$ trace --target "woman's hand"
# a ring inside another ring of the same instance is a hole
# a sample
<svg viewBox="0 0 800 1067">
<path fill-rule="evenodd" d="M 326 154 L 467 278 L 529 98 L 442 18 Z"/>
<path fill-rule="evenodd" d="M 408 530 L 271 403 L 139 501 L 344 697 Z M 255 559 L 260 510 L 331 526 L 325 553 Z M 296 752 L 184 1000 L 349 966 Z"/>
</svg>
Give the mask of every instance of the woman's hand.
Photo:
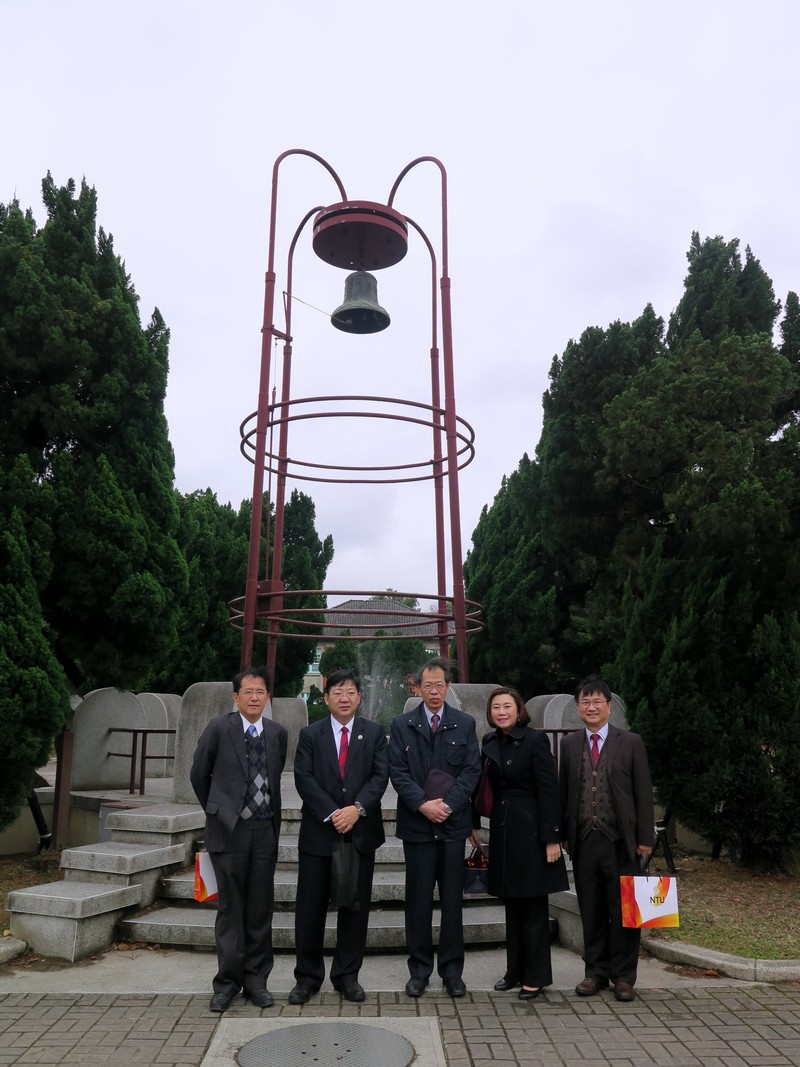
<svg viewBox="0 0 800 1067">
<path fill-rule="evenodd" d="M 478 830 L 473 830 L 469 838 L 469 841 L 472 846 L 478 848 L 482 847 L 482 842 L 480 838 Z"/>
<path fill-rule="evenodd" d="M 548 863 L 553 863 L 558 861 L 561 857 L 562 852 L 560 844 L 556 843 L 548 843 L 546 846 L 546 857 Z"/>
</svg>

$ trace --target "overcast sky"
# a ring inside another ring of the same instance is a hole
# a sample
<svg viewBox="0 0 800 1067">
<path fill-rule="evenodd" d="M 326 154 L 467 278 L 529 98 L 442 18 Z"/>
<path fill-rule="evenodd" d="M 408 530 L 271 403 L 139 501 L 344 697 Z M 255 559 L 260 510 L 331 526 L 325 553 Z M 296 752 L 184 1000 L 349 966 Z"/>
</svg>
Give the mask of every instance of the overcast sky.
<svg viewBox="0 0 800 1067">
<path fill-rule="evenodd" d="M 436 155 L 447 168 L 457 410 L 476 429 L 476 458 L 460 477 L 464 553 L 481 511 L 526 451 L 533 455 L 541 430 L 541 399 L 552 358 L 587 327 L 635 319 L 649 301 L 665 319 L 681 297 L 690 235 L 737 237 L 758 256 L 780 299 L 800 287 L 798 102 L 800 6 L 795 0 L 611 0 L 405 1 L 397 5 L 359 0 L 232 0 L 226 5 L 199 0 L 2 1 L 0 202 L 17 198 L 43 224 L 40 181 L 49 169 L 58 184 L 83 177 L 98 190 L 98 223 L 111 233 L 139 294 L 143 324 L 157 305 L 172 333 L 167 411 L 180 491 L 209 487 L 236 506 L 252 492 L 252 466 L 239 454 L 239 422 L 256 407 L 272 163 L 287 148 L 305 148 L 323 156 L 339 174 L 350 197 L 384 202 L 400 169 L 420 155 Z M 342 300 L 344 274 L 315 260 L 308 227 L 296 255 L 294 320 L 293 397 L 353 392 L 429 401 L 429 262 L 413 236 L 406 261 L 377 275 L 379 300 L 394 320 L 389 330 L 373 337 L 346 337 L 331 328 L 326 317 Z M 435 591 L 432 486 L 374 488 L 296 485 L 314 496 L 319 534 L 335 537 L 327 589 Z M 427 430 L 385 431 L 379 422 L 322 420 L 298 430 L 289 452 L 304 459 L 362 463 L 424 459 L 431 451 Z M 279 199 L 278 288 L 282 289 L 288 240 L 307 210 L 340 199 L 326 171 L 299 156 L 283 164 Z M 420 223 L 439 245 L 439 172 L 425 164 L 402 183 L 394 206 Z"/>
</svg>

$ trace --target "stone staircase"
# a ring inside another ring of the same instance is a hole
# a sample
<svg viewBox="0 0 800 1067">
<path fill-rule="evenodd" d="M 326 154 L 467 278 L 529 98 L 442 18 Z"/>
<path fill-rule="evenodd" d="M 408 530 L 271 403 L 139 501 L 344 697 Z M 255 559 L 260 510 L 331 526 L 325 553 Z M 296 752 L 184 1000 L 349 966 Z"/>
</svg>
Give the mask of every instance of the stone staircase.
<svg viewBox="0 0 800 1067">
<path fill-rule="evenodd" d="M 192 869 L 162 876 L 157 905 L 143 913 L 127 916 L 120 921 L 120 940 L 156 944 L 189 946 L 200 949 L 214 950 L 214 905 L 196 903 L 193 898 L 194 877 Z M 402 951 L 405 946 L 403 905 L 405 892 L 402 843 L 395 837 L 395 808 L 384 808 L 384 822 L 388 836 L 385 844 L 377 851 L 367 948 L 373 951 Z M 296 894 L 300 808 L 284 806 L 275 885 L 275 910 L 273 922 L 273 941 L 276 951 L 294 951 L 294 902 Z M 493 897 L 465 897 L 464 920 L 466 943 L 485 945 L 502 942 L 505 935 L 503 907 Z M 333 948 L 335 941 L 336 915 L 332 911 L 327 916 L 325 948 Z M 439 914 L 434 908 L 434 932 L 438 935 Z"/>
<path fill-rule="evenodd" d="M 11 932 L 39 954 L 74 961 L 105 950 L 114 940 L 213 949 L 215 906 L 193 901 L 193 856 L 202 838 L 205 817 L 197 805 L 152 804 L 111 813 L 105 821 L 112 840 L 65 850 L 62 855 L 63 880 L 10 893 Z M 375 951 L 402 951 L 405 946 L 403 909 L 404 895 L 404 867 L 402 845 L 395 835 L 396 798 L 390 787 L 384 799 L 384 821 L 388 840 L 377 852 L 367 949 Z M 283 777 L 284 808 L 275 887 L 274 943 L 277 950 L 293 951 L 300 805 L 292 784 Z M 492 897 L 465 897 L 464 922 L 466 944 L 486 946 L 503 942 L 505 935 L 503 906 Z M 326 947 L 332 947 L 335 940 L 335 913 L 328 913 Z M 439 916 L 434 909 L 434 929 L 437 936 Z"/>
</svg>

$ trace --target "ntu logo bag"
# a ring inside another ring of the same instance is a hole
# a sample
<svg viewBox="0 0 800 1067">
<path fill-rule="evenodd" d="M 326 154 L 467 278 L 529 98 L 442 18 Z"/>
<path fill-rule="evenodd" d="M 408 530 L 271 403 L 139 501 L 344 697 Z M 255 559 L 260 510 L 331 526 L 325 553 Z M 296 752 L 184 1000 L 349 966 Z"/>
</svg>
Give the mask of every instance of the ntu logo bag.
<svg viewBox="0 0 800 1067">
<path fill-rule="evenodd" d="M 209 902 L 218 900 L 217 883 L 210 857 L 207 851 L 203 850 L 197 852 L 195 856 L 195 866 L 194 899 L 199 902 Z"/>
<path fill-rule="evenodd" d="M 620 881 L 622 912 L 622 926 L 630 928 L 666 928 L 679 926 L 679 914 L 676 878 L 668 876 L 620 876 Z"/>
</svg>

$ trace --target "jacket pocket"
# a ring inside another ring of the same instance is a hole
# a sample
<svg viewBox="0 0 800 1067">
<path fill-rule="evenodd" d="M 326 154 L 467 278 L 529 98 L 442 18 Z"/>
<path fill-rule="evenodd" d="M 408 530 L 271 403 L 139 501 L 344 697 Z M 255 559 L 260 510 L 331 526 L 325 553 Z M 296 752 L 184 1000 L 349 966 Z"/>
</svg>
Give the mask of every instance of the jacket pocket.
<svg viewBox="0 0 800 1067">
<path fill-rule="evenodd" d="M 459 768 L 463 766 L 466 753 L 466 742 L 458 740 L 448 740 L 446 747 L 446 759 L 449 767 L 454 767 Z"/>
</svg>

